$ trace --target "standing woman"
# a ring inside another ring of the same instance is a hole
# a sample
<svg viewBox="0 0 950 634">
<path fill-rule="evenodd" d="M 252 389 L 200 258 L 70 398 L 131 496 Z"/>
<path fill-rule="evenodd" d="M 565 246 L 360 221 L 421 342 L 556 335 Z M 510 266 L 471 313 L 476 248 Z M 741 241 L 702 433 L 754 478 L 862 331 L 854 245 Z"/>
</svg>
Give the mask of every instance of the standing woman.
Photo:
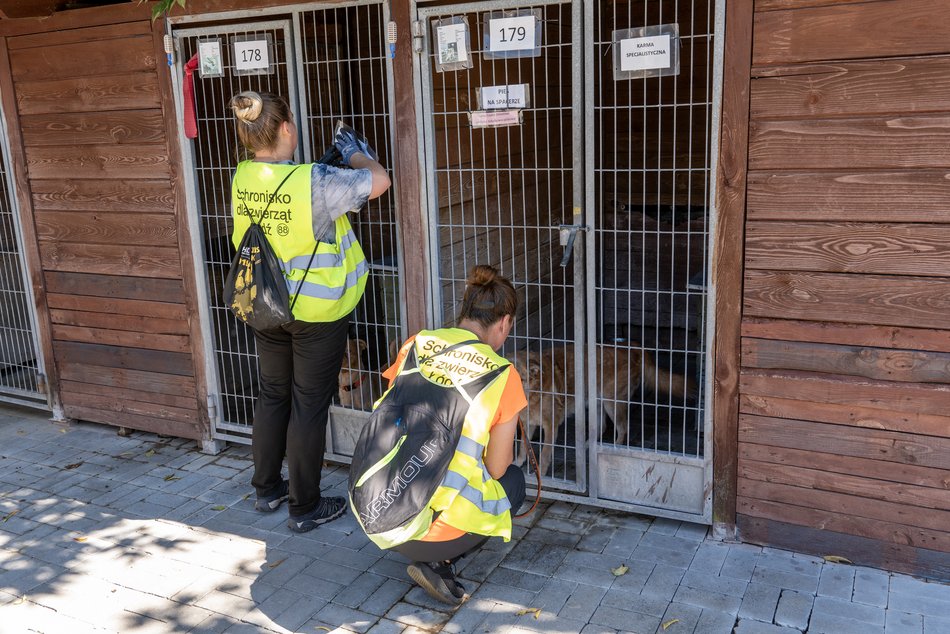
<svg viewBox="0 0 950 634">
<path fill-rule="evenodd" d="M 352 134 L 341 134 L 333 141 L 350 170 L 319 164 L 294 164 L 293 159 L 299 135 L 286 99 L 277 95 L 247 91 L 235 95 L 229 104 L 235 114 L 238 139 L 255 158 L 239 163 L 232 182 L 233 244 L 237 247 L 251 222 L 258 219 L 283 269 L 292 303 L 293 321 L 273 329 L 255 331 L 261 385 L 255 409 L 252 436 L 254 467 L 252 482 L 257 494 L 255 509 L 272 513 L 289 497 L 289 529 L 304 533 L 345 513 L 344 497 L 321 497 L 320 484 L 329 407 L 334 394 L 346 344 L 350 316 L 362 296 L 367 279 L 367 264 L 346 215 L 383 194 L 391 184 L 385 169 L 370 157 L 372 151 Z M 284 455 L 288 461 L 289 481 L 280 477 Z"/>
</svg>

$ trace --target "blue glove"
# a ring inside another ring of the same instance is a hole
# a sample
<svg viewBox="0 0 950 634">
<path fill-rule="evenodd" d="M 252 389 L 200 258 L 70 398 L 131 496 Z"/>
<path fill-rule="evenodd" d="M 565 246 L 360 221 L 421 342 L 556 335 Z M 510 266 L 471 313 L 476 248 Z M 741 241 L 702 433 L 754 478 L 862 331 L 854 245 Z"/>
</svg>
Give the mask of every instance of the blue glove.
<svg viewBox="0 0 950 634">
<path fill-rule="evenodd" d="M 377 155 L 365 140 L 361 138 L 351 129 L 345 127 L 338 130 L 334 138 L 334 145 L 339 151 L 343 160 L 347 165 L 351 165 L 351 159 L 353 155 L 360 153 L 376 161 Z"/>
</svg>

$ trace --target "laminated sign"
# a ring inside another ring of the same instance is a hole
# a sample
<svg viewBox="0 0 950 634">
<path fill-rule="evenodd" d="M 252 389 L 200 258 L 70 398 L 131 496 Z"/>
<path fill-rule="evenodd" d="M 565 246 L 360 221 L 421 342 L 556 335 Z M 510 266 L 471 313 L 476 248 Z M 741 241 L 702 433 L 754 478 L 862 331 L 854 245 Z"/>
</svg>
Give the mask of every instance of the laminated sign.
<svg viewBox="0 0 950 634">
<path fill-rule="evenodd" d="M 679 54 L 680 44 L 678 24 L 656 26 L 614 31 L 612 40 L 614 53 L 614 79 L 619 80 L 675 75 L 679 75 Z"/>
</svg>

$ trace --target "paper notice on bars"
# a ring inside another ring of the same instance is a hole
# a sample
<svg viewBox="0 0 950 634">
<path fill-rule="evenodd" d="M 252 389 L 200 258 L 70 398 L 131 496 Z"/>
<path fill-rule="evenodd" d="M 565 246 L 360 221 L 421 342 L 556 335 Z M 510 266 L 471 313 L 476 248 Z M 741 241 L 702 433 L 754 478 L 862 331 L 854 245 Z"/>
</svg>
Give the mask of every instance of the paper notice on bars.
<svg viewBox="0 0 950 634">
<path fill-rule="evenodd" d="M 620 71 L 634 71 L 650 69 L 666 69 L 671 67 L 671 39 L 669 34 L 626 39 L 620 41 Z"/>
<path fill-rule="evenodd" d="M 466 32 L 467 26 L 464 24 L 450 24 L 445 26 L 440 26 L 437 30 L 437 52 L 439 64 L 450 64 L 468 61 L 468 52 L 466 46 Z"/>
<path fill-rule="evenodd" d="M 521 109 L 529 107 L 527 100 L 528 90 L 528 84 L 517 84 L 515 85 L 489 86 L 480 88 L 480 107 L 483 109 Z"/>
<path fill-rule="evenodd" d="M 522 110 L 479 110 L 470 112 L 470 120 L 473 128 L 496 128 L 501 127 L 516 126 L 522 123 Z"/>
</svg>

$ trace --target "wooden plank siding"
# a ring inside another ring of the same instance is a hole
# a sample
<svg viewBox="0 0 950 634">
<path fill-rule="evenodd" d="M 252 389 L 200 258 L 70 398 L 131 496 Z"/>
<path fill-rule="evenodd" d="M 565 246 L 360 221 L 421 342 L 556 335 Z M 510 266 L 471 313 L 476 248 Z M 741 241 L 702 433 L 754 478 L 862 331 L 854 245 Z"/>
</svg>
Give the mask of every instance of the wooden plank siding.
<svg viewBox="0 0 950 634">
<path fill-rule="evenodd" d="M 137 12 L 125 8 L 86 12 L 77 29 L 59 19 L 5 24 L 10 84 L 19 121 L 18 140 L 23 149 L 21 168 L 27 184 L 19 205 L 31 209 L 34 251 L 41 269 L 51 346 L 63 412 L 68 417 L 196 439 L 210 437 L 199 360 L 194 350 L 199 347 L 189 238 L 181 232 L 187 221 L 178 176 L 178 151 L 170 79 L 161 54 L 161 25 L 154 26 L 144 5 Z"/>
<path fill-rule="evenodd" d="M 751 83 L 739 393 L 737 527 L 741 539 L 815 553 L 843 555 L 856 563 L 950 579 L 950 273 L 950 153 L 950 42 L 946 39 L 950 18 L 925 0 L 758 0 L 755 5 Z"/>
</svg>

